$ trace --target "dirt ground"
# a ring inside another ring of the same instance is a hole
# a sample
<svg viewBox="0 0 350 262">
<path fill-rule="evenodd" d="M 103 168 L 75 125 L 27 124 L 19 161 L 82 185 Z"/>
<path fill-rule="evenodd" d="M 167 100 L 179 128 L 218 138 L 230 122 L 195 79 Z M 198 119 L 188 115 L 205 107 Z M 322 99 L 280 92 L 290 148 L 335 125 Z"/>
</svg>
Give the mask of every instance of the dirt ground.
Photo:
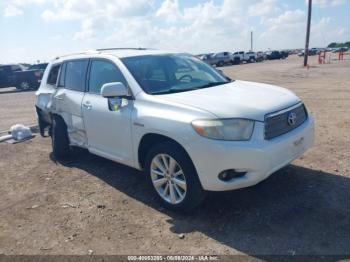
<svg viewBox="0 0 350 262">
<path fill-rule="evenodd" d="M 339 62 L 328 65 L 313 66 L 308 70 L 301 67 L 301 58 L 291 57 L 283 61 L 272 61 L 223 68 L 226 73 L 233 78 L 277 84 L 292 90 L 304 100 L 310 112 L 316 118 L 316 139 L 314 148 L 287 167 L 275 173 L 268 179 L 253 187 L 236 191 L 210 194 L 206 202 L 191 214 L 181 215 L 163 209 L 156 200 L 142 173 L 118 164 L 84 152 L 77 152 L 71 161 L 62 163 L 55 161 L 51 155 L 50 139 L 38 137 L 19 144 L 0 144 L 0 254 L 189 254 L 244 254 L 258 258 L 263 255 L 276 254 L 299 255 L 305 254 L 324 255 L 331 254 L 350 255 L 350 249 L 350 61 Z M 17 123 L 20 112 L 27 110 L 33 104 L 33 93 L 0 93 L 0 102 L 8 104 L 5 108 L 1 106 L 1 123 L 6 118 Z M 31 115 L 22 121 L 35 121 L 35 115 Z"/>
<path fill-rule="evenodd" d="M 31 125 L 36 123 L 35 107 L 33 106 L 35 102 L 35 96 L 34 91 L 24 92 L 20 92 L 15 89 L 17 88 L 0 88 L 0 134 L 4 131 L 9 129 L 13 124 L 20 124 Z"/>
</svg>

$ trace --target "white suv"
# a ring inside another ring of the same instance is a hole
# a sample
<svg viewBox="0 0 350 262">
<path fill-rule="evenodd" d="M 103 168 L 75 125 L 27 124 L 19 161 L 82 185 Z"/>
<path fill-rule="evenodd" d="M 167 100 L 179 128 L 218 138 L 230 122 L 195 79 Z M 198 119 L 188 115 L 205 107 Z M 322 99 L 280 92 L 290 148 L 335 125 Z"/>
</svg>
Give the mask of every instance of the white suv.
<svg viewBox="0 0 350 262">
<path fill-rule="evenodd" d="M 215 69 L 193 56 L 181 53 L 170 53 L 153 50 L 139 49 L 105 49 L 57 58 L 48 65 L 37 93 L 36 107 L 41 131 L 48 127 L 52 140 L 53 153 L 58 159 L 69 155 L 71 146 L 86 148 L 92 153 L 144 171 L 159 198 L 166 206 L 178 210 L 192 209 L 204 199 L 206 191 L 232 190 L 255 185 L 277 170 L 285 166 L 305 152 L 313 143 L 314 123 L 301 100 L 291 92 L 283 88 L 259 83 L 231 80 Z"/>
</svg>

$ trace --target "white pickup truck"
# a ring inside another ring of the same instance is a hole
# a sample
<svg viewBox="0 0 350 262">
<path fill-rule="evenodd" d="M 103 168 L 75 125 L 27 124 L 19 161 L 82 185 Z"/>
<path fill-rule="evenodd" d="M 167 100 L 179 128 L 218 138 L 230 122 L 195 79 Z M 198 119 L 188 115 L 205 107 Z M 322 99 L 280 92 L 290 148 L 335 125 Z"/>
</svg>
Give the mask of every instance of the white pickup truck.
<svg viewBox="0 0 350 262">
<path fill-rule="evenodd" d="M 246 52 L 242 51 L 236 51 L 238 52 L 234 52 L 233 55 L 235 57 L 239 57 L 241 62 L 247 62 L 252 63 L 257 61 L 257 54 L 254 52 L 250 51 Z"/>
</svg>

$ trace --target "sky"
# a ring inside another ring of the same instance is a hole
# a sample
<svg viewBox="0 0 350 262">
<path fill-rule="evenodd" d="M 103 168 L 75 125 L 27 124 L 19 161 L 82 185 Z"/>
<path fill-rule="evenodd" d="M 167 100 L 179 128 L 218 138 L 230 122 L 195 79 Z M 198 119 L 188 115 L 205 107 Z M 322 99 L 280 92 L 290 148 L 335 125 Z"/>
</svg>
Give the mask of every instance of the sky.
<svg viewBox="0 0 350 262">
<path fill-rule="evenodd" d="M 49 61 L 60 55 L 99 48 L 114 47 L 144 47 L 187 52 L 196 54 L 209 52 L 250 50 L 250 32 L 254 31 L 254 50 L 283 49 L 300 48 L 304 47 L 307 13 L 307 0 L 148 0 L 0 0 L 0 63 L 7 63 Z M 310 47 L 325 47 L 331 42 L 341 42 L 350 41 L 350 0 L 313 0 L 313 11 L 311 29 Z"/>
</svg>

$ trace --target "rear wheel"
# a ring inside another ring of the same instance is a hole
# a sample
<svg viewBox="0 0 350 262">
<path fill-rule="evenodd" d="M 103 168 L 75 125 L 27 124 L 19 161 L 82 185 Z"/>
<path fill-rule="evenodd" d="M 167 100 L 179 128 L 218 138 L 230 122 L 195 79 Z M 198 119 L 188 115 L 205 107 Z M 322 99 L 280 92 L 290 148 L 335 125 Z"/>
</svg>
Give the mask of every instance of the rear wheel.
<svg viewBox="0 0 350 262">
<path fill-rule="evenodd" d="M 67 131 L 67 127 L 64 121 L 61 117 L 57 116 L 54 116 L 52 120 L 52 128 L 51 132 L 52 144 L 53 153 L 56 158 L 60 159 L 65 158 L 69 156 L 71 151 L 70 148 L 69 140 Z"/>
<path fill-rule="evenodd" d="M 187 211 L 199 205 L 205 199 L 205 192 L 202 188 L 196 171 L 192 162 L 182 148 L 174 143 L 164 143 L 153 146 L 146 157 L 145 170 L 151 184 L 159 200 L 168 208 L 178 211 Z"/>
<path fill-rule="evenodd" d="M 224 66 L 224 62 L 223 61 L 219 61 L 217 64 L 218 67 L 220 67 Z"/>
<path fill-rule="evenodd" d="M 30 89 L 30 85 L 28 81 L 22 81 L 17 88 L 18 89 L 22 91 L 26 91 Z"/>
<path fill-rule="evenodd" d="M 255 62 L 255 58 L 254 57 L 250 57 L 249 61 L 250 63 L 254 63 Z"/>
</svg>

